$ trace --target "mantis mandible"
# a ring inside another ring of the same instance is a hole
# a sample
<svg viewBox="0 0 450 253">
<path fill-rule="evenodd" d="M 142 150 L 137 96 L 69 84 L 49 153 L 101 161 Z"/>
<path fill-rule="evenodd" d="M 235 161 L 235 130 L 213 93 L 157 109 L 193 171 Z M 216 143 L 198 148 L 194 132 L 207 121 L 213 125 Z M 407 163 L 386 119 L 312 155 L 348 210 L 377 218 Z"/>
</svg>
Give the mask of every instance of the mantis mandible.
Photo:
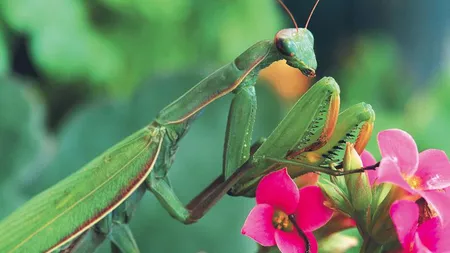
<svg viewBox="0 0 450 253">
<path fill-rule="evenodd" d="M 326 169 L 322 164 L 329 162 L 314 158 L 314 152 L 320 155 L 333 134 L 339 108 L 339 89 L 333 78 L 323 78 L 295 106 L 263 144 L 257 144 L 257 152 L 251 152 L 251 138 L 256 112 L 255 84 L 259 71 L 276 61 L 285 59 L 288 65 L 298 69 L 307 77 L 314 77 L 317 64 L 313 48 L 314 36 L 306 27 L 300 28 L 283 29 L 276 34 L 274 40 L 266 40 L 258 42 L 245 51 L 233 61 L 211 74 L 161 111 L 153 122 L 112 147 L 76 172 L 30 200 L 0 223 L 0 252 L 92 252 L 106 237 L 112 242 L 113 250 L 120 252 L 139 252 L 127 223 L 146 190 L 151 191 L 172 217 L 186 224 L 192 223 L 199 219 L 225 194 L 251 196 L 256 183 L 264 174 L 284 164 L 289 166 L 294 174 L 318 171 L 337 175 L 341 172 Z M 178 198 L 169 182 L 167 174 L 173 162 L 179 143 L 201 110 L 217 99 L 230 94 L 234 95 L 229 113 L 225 141 L 223 174 L 185 207 Z M 369 109 L 361 112 L 370 116 Z M 357 130 L 361 130 L 360 121 Z"/>
</svg>

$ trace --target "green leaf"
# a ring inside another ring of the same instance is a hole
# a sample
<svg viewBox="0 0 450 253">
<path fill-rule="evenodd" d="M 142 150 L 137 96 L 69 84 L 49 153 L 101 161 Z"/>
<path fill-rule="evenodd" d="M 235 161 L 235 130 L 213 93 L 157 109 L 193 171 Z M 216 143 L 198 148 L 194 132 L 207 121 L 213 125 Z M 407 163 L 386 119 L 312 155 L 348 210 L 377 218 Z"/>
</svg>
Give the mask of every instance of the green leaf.
<svg viewBox="0 0 450 253">
<path fill-rule="evenodd" d="M 351 204 L 349 197 L 346 193 L 343 192 L 341 188 L 335 184 L 323 178 L 321 178 L 318 184 L 322 191 L 332 203 L 333 207 L 342 212 L 350 216 L 354 213 L 354 209 Z"/>
</svg>

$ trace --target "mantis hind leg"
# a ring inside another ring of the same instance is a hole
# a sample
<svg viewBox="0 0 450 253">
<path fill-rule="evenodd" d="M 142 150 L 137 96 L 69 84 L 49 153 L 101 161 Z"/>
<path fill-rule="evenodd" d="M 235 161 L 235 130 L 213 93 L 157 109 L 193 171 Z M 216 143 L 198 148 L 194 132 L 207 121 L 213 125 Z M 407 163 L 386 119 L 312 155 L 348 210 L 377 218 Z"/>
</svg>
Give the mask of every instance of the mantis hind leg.
<svg viewBox="0 0 450 253">
<path fill-rule="evenodd" d="M 95 251 L 99 245 L 100 246 L 104 241 L 106 237 L 104 234 L 96 232 L 94 229 L 91 229 L 85 232 L 74 240 L 70 242 L 67 246 L 62 248 L 59 252 L 62 253 L 90 253 L 95 252 Z"/>
<path fill-rule="evenodd" d="M 224 181 L 223 176 L 218 177 L 215 181 L 203 190 L 198 196 L 194 197 L 190 203 L 185 206 L 179 199 L 171 186 L 167 177 L 158 177 L 153 173 L 150 174 L 145 183 L 149 190 L 156 196 L 160 203 L 168 212 L 172 217 L 185 224 L 190 224 L 195 222 L 206 214 L 208 210 L 227 193 L 235 183 L 239 180 L 252 168 L 250 163 L 247 162 L 238 169 L 225 180 Z"/>
<path fill-rule="evenodd" d="M 91 228 L 73 241 L 68 244 L 67 246 L 60 250 L 60 253 L 93 253 L 107 238 L 111 243 L 111 251 L 119 253 L 140 253 L 139 249 L 128 225 L 128 223 L 132 216 L 138 204 L 146 191 L 145 185 L 141 185 L 129 198 Z"/>
<path fill-rule="evenodd" d="M 126 201 L 112 212 L 111 217 L 111 222 L 109 226 L 109 232 L 107 236 L 111 243 L 111 251 L 119 253 L 138 253 L 140 252 L 135 239 L 128 225 L 128 223 L 131 219 L 140 201 L 145 193 L 146 189 L 145 184 L 142 184 Z"/>
<path fill-rule="evenodd" d="M 123 223 L 117 223 L 113 222 L 111 232 L 110 232 L 108 237 L 111 241 L 111 246 L 112 252 L 131 253 L 139 253 L 140 251 L 128 225 Z"/>
</svg>

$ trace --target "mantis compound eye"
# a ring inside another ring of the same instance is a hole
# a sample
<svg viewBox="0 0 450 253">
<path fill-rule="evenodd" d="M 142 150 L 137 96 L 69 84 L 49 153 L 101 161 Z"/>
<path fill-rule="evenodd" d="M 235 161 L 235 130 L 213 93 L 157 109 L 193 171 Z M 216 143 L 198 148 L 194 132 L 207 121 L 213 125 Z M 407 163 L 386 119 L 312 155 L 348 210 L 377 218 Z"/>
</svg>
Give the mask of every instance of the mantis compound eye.
<svg viewBox="0 0 450 253">
<path fill-rule="evenodd" d="M 295 45 L 292 41 L 288 39 L 276 38 L 275 41 L 276 46 L 278 50 L 282 55 L 290 57 L 294 56 Z"/>
</svg>

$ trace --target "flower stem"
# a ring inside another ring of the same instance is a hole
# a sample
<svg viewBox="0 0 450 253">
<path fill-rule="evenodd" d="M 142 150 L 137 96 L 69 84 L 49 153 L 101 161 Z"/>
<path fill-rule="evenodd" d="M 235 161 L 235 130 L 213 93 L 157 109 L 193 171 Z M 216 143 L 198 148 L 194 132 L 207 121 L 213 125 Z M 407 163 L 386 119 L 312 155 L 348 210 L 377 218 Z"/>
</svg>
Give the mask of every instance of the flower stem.
<svg viewBox="0 0 450 253">
<path fill-rule="evenodd" d="M 360 253 L 378 253 L 382 251 L 382 245 L 379 244 L 370 238 L 370 237 L 365 239 L 362 246 L 360 250 Z"/>
<path fill-rule="evenodd" d="M 305 253 L 310 253 L 311 251 L 311 246 L 309 240 L 304 232 L 298 225 L 296 222 L 295 217 L 294 215 L 288 215 L 290 221 L 291 221 L 299 235 L 302 237 L 305 242 Z"/>
</svg>

